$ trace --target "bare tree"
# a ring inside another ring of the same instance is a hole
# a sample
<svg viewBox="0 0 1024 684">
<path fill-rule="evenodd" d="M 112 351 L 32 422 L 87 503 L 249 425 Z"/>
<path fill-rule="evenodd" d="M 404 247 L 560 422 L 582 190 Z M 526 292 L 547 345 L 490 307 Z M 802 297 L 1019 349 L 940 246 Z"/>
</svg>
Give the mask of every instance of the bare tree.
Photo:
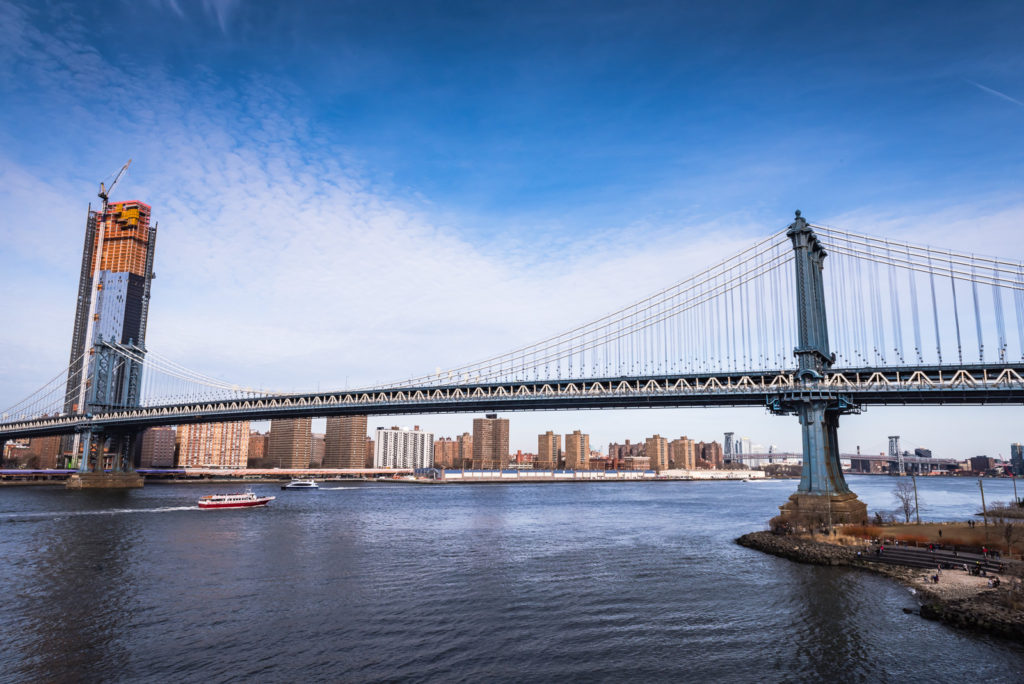
<svg viewBox="0 0 1024 684">
<path fill-rule="evenodd" d="M 904 514 L 906 523 L 910 523 L 910 517 L 916 510 L 914 486 L 909 480 L 901 479 L 896 485 L 893 493 L 899 505 L 898 510 Z"/>
<path fill-rule="evenodd" d="M 1012 557 L 1013 553 L 1013 547 L 1024 539 L 1024 525 L 1019 519 L 1015 520 L 1013 518 L 1003 515 L 997 515 L 994 520 L 996 527 L 999 532 L 1006 547 L 1008 557 Z"/>
</svg>

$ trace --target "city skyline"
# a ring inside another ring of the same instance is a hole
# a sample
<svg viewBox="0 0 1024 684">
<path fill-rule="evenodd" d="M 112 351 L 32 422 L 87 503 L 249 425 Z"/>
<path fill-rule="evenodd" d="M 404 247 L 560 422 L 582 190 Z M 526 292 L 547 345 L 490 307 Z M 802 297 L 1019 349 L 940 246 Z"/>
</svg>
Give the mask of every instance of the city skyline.
<svg viewBox="0 0 1024 684">
<path fill-rule="evenodd" d="M 508 55 L 455 30 L 448 44 L 458 60 L 429 41 L 442 27 L 428 20 L 406 53 L 382 59 L 373 42 L 413 34 L 418 14 L 390 30 L 374 12 L 361 18 L 370 42 L 352 44 L 352 63 L 317 64 L 337 85 L 319 97 L 307 79 L 258 61 L 245 73 L 234 67 L 273 26 L 248 8 L 228 3 L 181 9 L 175 4 L 70 8 L 58 18 L 18 3 L 3 2 L 3 96 L 2 196 L 10 206 L 47 206 L 46 216 L 8 214 L 4 221 L 2 285 L 20 293 L 0 340 L 10 360 L 0 371 L 4 407 L 26 395 L 65 363 L 82 213 L 98 181 L 130 157 L 136 160 L 113 200 L 138 197 L 163 223 L 147 345 L 188 366 L 234 382 L 285 389 L 353 386 L 417 374 L 513 347 L 637 298 L 782 226 L 797 206 L 821 223 L 958 248 L 965 233 L 992 251 L 1024 256 L 1019 160 L 999 141 L 1020 137 L 1020 56 L 1009 41 L 1014 11 L 994 7 L 939 26 L 932 10 L 886 9 L 920 29 L 909 36 L 875 23 L 870 10 L 848 9 L 841 36 L 869 38 L 875 61 L 843 92 L 827 82 L 865 56 L 836 40 L 815 59 L 775 56 L 739 75 L 726 68 L 739 43 L 726 41 L 716 55 L 699 35 L 681 56 L 658 52 L 688 33 L 692 8 L 671 16 L 662 29 L 646 16 L 600 6 L 556 43 L 550 34 L 566 17 L 534 5 L 520 18 L 489 9 L 481 19 Z M 880 409 L 842 420 L 841 451 L 884 452 L 886 434 L 903 434 L 907 445 L 1002 456 L 1015 440 L 1013 409 Z M 792 423 L 749 408 L 711 411 L 624 412 L 524 415 L 520 449 L 556 421 L 559 435 L 582 427 L 597 444 L 608 443 L 588 422 L 617 435 L 670 434 L 665 425 L 703 425 L 712 436 L 742 424 L 784 450 L 795 450 L 799 437 Z M 170 25 L 197 54 L 184 53 L 154 36 L 152 53 L 126 60 L 100 18 L 120 13 L 136 26 Z M 785 29 L 756 44 L 752 54 L 772 54 L 787 41 L 819 41 L 836 29 L 797 12 L 768 17 L 748 7 L 739 30 L 766 21 Z M 535 67 L 546 49 L 551 56 L 583 56 L 535 83 L 515 78 L 516 67 Z M 290 64 L 324 37 L 311 30 L 308 48 L 274 34 Z M 480 116 L 449 117 L 437 96 L 451 90 L 455 103 Z M 314 27 L 314 9 L 279 18 L 295 29 Z M 621 49 L 616 61 L 590 50 L 594 34 Z M 657 111 L 610 106 L 613 93 L 630 102 L 658 102 Z M 948 42 L 968 27 L 986 48 Z M 396 280 L 378 266 L 383 255 L 409 275 Z M 478 56 L 480 67 L 460 66 L 455 87 L 443 71 Z M 590 98 L 598 98 L 605 121 L 588 118 Z M 771 111 L 784 105 L 800 112 L 794 123 Z M 146 96 L 113 104 L 109 93 L 121 91 Z M 802 81 L 780 79 L 784 67 L 796 67 Z M 517 152 L 502 145 L 509 135 L 523 147 Z M 478 124 L 497 116 L 493 131 Z M 518 98 L 537 105 L 508 107 Z M 220 49 L 201 46 L 215 36 Z"/>
</svg>

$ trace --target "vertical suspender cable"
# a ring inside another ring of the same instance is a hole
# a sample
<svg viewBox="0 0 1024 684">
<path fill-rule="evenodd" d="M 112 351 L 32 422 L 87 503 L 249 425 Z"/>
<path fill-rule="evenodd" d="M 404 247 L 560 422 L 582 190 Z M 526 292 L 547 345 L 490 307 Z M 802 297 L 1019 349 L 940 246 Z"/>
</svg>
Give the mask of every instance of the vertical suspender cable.
<svg viewBox="0 0 1024 684">
<path fill-rule="evenodd" d="M 914 332 L 914 350 L 918 363 L 923 363 L 918 301 L 916 282 L 917 276 L 915 271 L 911 269 L 907 269 L 908 276 L 910 287 L 910 294 L 912 309 L 912 313 Z M 908 245 L 907 250 L 907 257 L 909 262 L 910 254 Z"/>
<path fill-rule="evenodd" d="M 979 361 L 984 363 L 984 346 L 982 334 L 982 328 L 980 314 L 980 306 L 979 306 L 975 265 L 972 257 L 972 264 L 971 269 L 972 273 L 972 277 L 971 281 L 973 305 L 976 322 L 976 330 L 979 353 Z"/>
<path fill-rule="evenodd" d="M 962 364 L 963 360 L 962 353 L 962 342 L 959 321 L 958 307 L 955 282 L 952 259 L 950 258 L 948 263 L 952 294 L 954 314 L 954 319 L 956 331 L 957 347 L 958 362 Z"/>
<path fill-rule="evenodd" d="M 844 352 L 843 346 L 841 343 L 843 326 L 839 315 L 838 292 L 838 279 L 834 278 L 836 263 L 834 257 L 828 260 L 832 268 L 824 269 L 823 276 L 824 286 L 827 290 L 831 304 L 828 317 L 830 337 L 830 343 L 838 358 L 842 361 Z"/>
<path fill-rule="evenodd" d="M 931 259 L 931 250 L 927 251 L 927 259 L 930 289 L 933 308 L 933 315 L 937 361 L 941 366 L 942 360 L 942 349 L 935 283 L 935 274 Z"/>
<path fill-rule="evenodd" d="M 1006 351 L 1006 346 L 1005 325 L 1001 297 L 1000 286 L 994 282 L 999 276 L 998 271 L 993 267 L 993 272 L 994 284 L 991 286 L 993 298 L 993 303 L 997 325 L 998 341 L 997 355 L 1000 362 L 1005 361 Z"/>
<path fill-rule="evenodd" d="M 899 298 L 899 291 L 895 266 L 892 258 L 888 240 L 885 243 L 885 254 L 888 265 L 888 278 L 890 294 L 890 303 L 891 315 L 894 331 L 894 351 L 895 357 L 901 363 L 903 363 L 903 342 L 902 331 L 901 308 Z"/>
<path fill-rule="evenodd" d="M 1014 295 L 1017 325 L 1018 329 L 1018 341 L 1021 358 L 1024 359 L 1024 264 L 1017 267 L 1016 281 L 1017 287 L 1014 291 Z"/>
<path fill-rule="evenodd" d="M 878 282 L 877 262 L 873 261 L 870 262 L 871 274 L 871 299 L 872 321 L 875 361 L 877 363 L 885 364 L 884 349 L 885 349 L 884 342 L 881 338 L 882 328 L 883 314 L 881 310 L 881 303 Z"/>
</svg>

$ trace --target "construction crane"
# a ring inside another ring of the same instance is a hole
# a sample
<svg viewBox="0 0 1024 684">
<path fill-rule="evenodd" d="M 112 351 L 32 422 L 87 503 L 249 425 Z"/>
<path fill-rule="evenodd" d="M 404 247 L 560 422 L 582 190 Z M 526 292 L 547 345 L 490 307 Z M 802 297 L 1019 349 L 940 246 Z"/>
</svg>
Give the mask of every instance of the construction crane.
<svg viewBox="0 0 1024 684">
<path fill-rule="evenodd" d="M 130 158 L 121 168 L 115 177 L 109 188 L 105 188 L 104 183 L 100 182 L 100 188 L 98 196 L 103 202 L 103 211 L 102 216 L 105 216 L 108 206 L 108 199 L 109 195 L 113 190 L 123 174 L 126 172 L 132 161 Z"/>
</svg>

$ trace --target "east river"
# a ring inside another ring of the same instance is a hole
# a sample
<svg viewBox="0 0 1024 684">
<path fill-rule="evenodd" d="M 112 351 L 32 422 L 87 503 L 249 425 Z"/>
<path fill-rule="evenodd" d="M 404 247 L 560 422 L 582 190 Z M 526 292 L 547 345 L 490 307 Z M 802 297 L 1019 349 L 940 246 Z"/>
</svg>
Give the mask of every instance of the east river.
<svg viewBox="0 0 1024 684">
<path fill-rule="evenodd" d="M 732 539 L 763 526 L 798 484 L 789 481 L 496 485 L 327 484 L 320 491 L 281 491 L 276 485 L 257 485 L 254 491 L 278 496 L 267 509 L 199 511 L 194 501 L 205 493 L 242 490 L 242 486 L 158 485 L 121 493 L 68 492 L 56 487 L 0 488 L 0 681 L 425 681 L 446 682 L 655 681 L 1018 682 L 1024 680 L 1024 644 L 957 631 L 902 611 L 917 606 L 908 588 L 866 572 L 799 565 L 737 546 Z M 965 519 L 981 507 L 976 479 L 918 478 L 923 519 Z M 893 478 L 850 477 L 849 482 L 871 509 L 895 509 Z M 987 480 L 986 501 L 1011 499 L 1011 482 Z"/>
</svg>

